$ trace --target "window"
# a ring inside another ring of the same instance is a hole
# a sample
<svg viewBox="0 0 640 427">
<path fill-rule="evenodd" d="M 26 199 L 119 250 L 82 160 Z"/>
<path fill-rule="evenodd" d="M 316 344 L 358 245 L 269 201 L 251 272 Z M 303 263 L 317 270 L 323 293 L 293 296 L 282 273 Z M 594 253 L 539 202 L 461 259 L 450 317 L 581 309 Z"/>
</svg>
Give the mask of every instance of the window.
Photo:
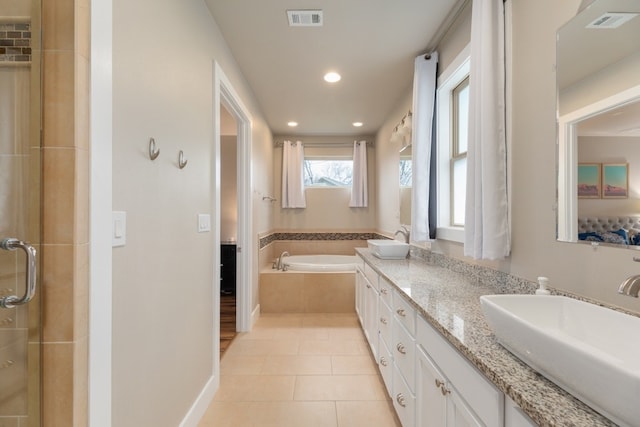
<svg viewBox="0 0 640 427">
<path fill-rule="evenodd" d="M 399 179 L 401 187 L 412 187 L 412 162 L 411 158 L 407 159 L 401 158 L 399 164 Z"/>
<path fill-rule="evenodd" d="M 352 183 L 353 165 L 353 159 L 323 158 L 305 158 L 303 166 L 304 183 L 305 187 L 350 187 Z"/>
<path fill-rule="evenodd" d="M 400 151 L 399 172 L 399 177 L 400 187 L 412 187 L 412 150 L 410 145 Z"/>
<path fill-rule="evenodd" d="M 437 130 L 438 165 L 438 227 L 437 234 L 439 239 L 463 242 L 464 236 L 467 162 L 469 110 L 469 72 L 470 68 L 469 47 L 468 45 L 458 56 L 449 68 L 443 72 L 438 81 L 437 100 L 437 115 L 438 119 Z"/>
<path fill-rule="evenodd" d="M 451 157 L 450 178 L 452 182 L 451 187 L 451 217 L 450 221 L 451 225 L 464 228 L 465 214 L 466 182 L 467 160 L 469 109 L 469 77 L 467 76 L 460 84 L 453 89 L 452 94 L 452 100 L 451 123 L 452 127 L 451 138 Z"/>
</svg>

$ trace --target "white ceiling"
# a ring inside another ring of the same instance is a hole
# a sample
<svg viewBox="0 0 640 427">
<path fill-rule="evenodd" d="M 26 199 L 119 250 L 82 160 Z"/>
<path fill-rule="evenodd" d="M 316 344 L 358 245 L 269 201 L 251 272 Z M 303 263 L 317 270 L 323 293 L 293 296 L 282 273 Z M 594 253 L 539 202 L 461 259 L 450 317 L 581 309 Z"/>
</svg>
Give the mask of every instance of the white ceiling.
<svg viewBox="0 0 640 427">
<path fill-rule="evenodd" d="M 304 135 L 350 135 L 375 133 L 392 110 L 411 89 L 414 57 L 430 50 L 459 8 L 465 4 L 465 0 L 205 0 L 244 75 L 255 94 L 272 132 L 277 135 L 289 134 Z M 322 9 L 324 14 L 324 27 L 288 27 L 286 9 Z M 321 78 L 327 71 L 338 71 L 343 79 L 332 86 Z M 288 121 L 296 121 L 300 125 L 293 129 L 287 126 Z M 365 124 L 360 128 L 352 127 L 354 120 Z"/>
</svg>

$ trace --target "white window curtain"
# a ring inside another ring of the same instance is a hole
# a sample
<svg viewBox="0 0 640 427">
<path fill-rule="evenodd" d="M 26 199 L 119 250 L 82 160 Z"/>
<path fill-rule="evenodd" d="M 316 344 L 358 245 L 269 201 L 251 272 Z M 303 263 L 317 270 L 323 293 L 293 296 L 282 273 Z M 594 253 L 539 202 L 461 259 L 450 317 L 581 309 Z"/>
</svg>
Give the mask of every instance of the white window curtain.
<svg viewBox="0 0 640 427">
<path fill-rule="evenodd" d="M 433 210 L 432 204 L 434 200 L 430 196 L 431 175 L 434 113 L 436 88 L 436 78 L 438 58 L 437 51 L 427 55 L 421 55 L 415 58 L 414 64 L 412 136 L 412 191 L 411 232 L 412 240 L 418 242 L 430 240 L 430 217 L 429 212 Z"/>
<path fill-rule="evenodd" d="M 464 255 L 479 259 L 501 259 L 510 255 L 510 232 L 508 212 L 507 179 L 505 72 L 505 46 L 504 7 L 503 0 L 474 0 L 472 9 L 470 87 L 468 160 L 466 202 Z"/>
<path fill-rule="evenodd" d="M 300 140 L 293 143 L 290 141 L 284 141 L 283 146 L 282 177 L 282 208 L 306 208 L 306 202 L 304 190 L 303 166 L 304 158 L 304 149 Z"/>
<path fill-rule="evenodd" d="M 354 141 L 353 162 L 353 169 L 352 182 L 351 197 L 349 207 L 368 207 L 368 193 L 367 170 L 367 156 L 366 141 Z"/>
</svg>

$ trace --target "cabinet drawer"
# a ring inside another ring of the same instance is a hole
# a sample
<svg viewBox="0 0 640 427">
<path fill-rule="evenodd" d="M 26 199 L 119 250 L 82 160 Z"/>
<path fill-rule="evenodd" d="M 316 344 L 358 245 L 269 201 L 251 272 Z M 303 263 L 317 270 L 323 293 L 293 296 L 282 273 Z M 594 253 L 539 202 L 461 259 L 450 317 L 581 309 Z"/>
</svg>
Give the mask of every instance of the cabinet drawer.
<svg viewBox="0 0 640 427">
<path fill-rule="evenodd" d="M 448 342 L 422 317 L 418 315 L 417 326 L 417 341 L 425 350 L 454 386 L 462 398 L 482 421 L 486 426 L 498 426 L 503 424 L 504 416 L 504 395 L 490 382 Z"/>
<path fill-rule="evenodd" d="M 415 390 L 415 340 L 397 320 L 394 320 L 393 324 L 392 339 L 392 345 L 391 349 L 393 356 L 394 362 L 406 380 L 412 392 Z"/>
<path fill-rule="evenodd" d="M 377 290 L 378 290 L 378 273 L 371 267 L 367 264 L 365 262 L 364 267 L 364 273 L 368 280 L 371 285 Z"/>
<path fill-rule="evenodd" d="M 415 337 L 415 332 L 416 312 L 414 308 L 397 292 L 399 291 L 393 291 L 393 304 L 391 307 L 394 313 L 395 318 L 399 320 L 410 334 Z"/>
<path fill-rule="evenodd" d="M 378 360 L 378 366 L 386 388 L 386 390 L 389 396 L 393 395 L 392 381 L 393 375 L 393 360 L 392 355 L 386 343 L 383 339 L 379 339 L 379 347 L 378 351 L 379 355 Z"/>
<path fill-rule="evenodd" d="M 378 305 L 378 325 L 380 333 L 380 337 L 384 339 L 387 346 L 391 346 L 392 342 L 392 328 L 393 316 L 390 308 L 384 302 L 381 298 Z"/>
<path fill-rule="evenodd" d="M 387 280 L 380 276 L 379 279 L 379 290 L 380 296 L 385 302 L 389 307 L 392 307 L 392 300 L 393 288 L 391 284 Z"/>
<path fill-rule="evenodd" d="M 393 402 L 394 407 L 403 427 L 413 427 L 415 424 L 415 396 L 413 395 L 397 367 L 394 367 L 393 374 L 393 393 L 391 397 Z"/>
</svg>

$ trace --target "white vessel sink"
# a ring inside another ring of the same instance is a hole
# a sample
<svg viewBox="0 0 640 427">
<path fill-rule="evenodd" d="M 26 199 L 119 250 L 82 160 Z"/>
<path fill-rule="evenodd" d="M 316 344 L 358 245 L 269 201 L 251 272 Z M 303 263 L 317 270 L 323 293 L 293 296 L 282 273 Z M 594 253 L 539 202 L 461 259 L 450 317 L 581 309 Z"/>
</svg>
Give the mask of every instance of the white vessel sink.
<svg viewBox="0 0 640 427">
<path fill-rule="evenodd" d="M 534 295 L 487 295 L 480 298 L 482 310 L 498 341 L 511 352 L 541 374 L 616 423 L 625 426 L 640 426 L 640 318 L 567 297 Z"/>
<path fill-rule="evenodd" d="M 405 259 L 409 251 L 409 244 L 395 240 L 383 239 L 373 239 L 367 240 L 368 246 L 374 256 L 383 259 Z"/>
</svg>

